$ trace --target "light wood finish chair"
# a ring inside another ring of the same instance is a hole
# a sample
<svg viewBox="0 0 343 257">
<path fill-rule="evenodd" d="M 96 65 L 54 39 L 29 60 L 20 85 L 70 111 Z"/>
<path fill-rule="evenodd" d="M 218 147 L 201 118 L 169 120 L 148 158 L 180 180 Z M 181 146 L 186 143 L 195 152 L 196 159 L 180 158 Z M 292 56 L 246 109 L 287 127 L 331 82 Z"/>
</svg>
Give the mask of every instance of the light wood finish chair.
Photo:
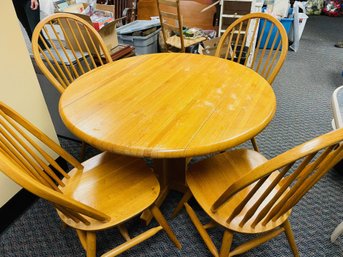
<svg viewBox="0 0 343 257">
<path fill-rule="evenodd" d="M 81 18 L 71 14 L 65 13 L 57 13 L 43 19 L 35 28 L 32 39 L 32 48 L 35 61 L 42 72 L 47 78 L 56 88 L 60 93 L 64 92 L 65 88 L 77 78 L 85 73 L 90 71 L 95 68 L 103 65 L 112 61 L 110 54 L 101 37 L 98 33 L 91 25 Z"/>
<path fill-rule="evenodd" d="M 160 188 L 158 181 L 151 169 L 147 167 L 142 159 L 117 155 L 106 152 L 100 154 L 86 161 L 81 164 L 57 144 L 12 109 L 0 102 L 0 170 L 18 184 L 34 194 L 51 202 L 56 209 L 60 218 L 66 225 L 75 229 L 82 245 L 87 253 L 87 257 L 96 257 L 96 232 L 102 230 L 117 226 L 120 232 L 127 241 L 101 256 L 116 256 L 156 234 L 159 230 L 164 229 L 171 240 L 179 248 L 182 247 L 164 217 L 154 203 L 159 194 Z M 145 210 L 149 210 L 160 225 L 150 229 L 135 237 L 131 238 L 123 222 L 139 214 Z M 68 174 L 53 159 L 53 153 L 57 154 L 74 167 Z M 46 146 L 49 151 L 42 150 L 42 144 Z"/>
<path fill-rule="evenodd" d="M 180 10 L 180 4 L 179 0 L 156 0 L 160 19 L 161 23 L 162 34 L 164 42 L 165 47 L 167 52 L 186 52 L 186 48 L 203 41 L 207 38 L 204 37 L 200 37 L 192 39 L 188 39 L 184 37 L 183 32 L 183 25 L 182 18 Z"/>
<path fill-rule="evenodd" d="M 272 159 L 268 160 L 258 152 L 246 149 L 240 149 L 220 154 L 195 164 L 186 173 L 186 179 L 191 192 L 204 211 L 209 215 L 212 220 L 208 225 L 202 225 L 190 205 L 186 203 L 186 210 L 195 226 L 211 252 L 215 256 L 235 256 L 243 253 L 275 237 L 284 231 L 294 255 L 299 256 L 298 252 L 288 217 L 290 216 L 292 209 L 322 176 L 343 157 L 342 148 L 343 128 L 320 136 L 283 153 Z M 222 241 L 222 245 L 219 253 L 205 230 L 215 225 L 221 225 L 225 230 Z M 260 236 L 242 244 L 234 249 L 230 249 L 233 238 L 235 232 L 250 234 L 261 234 Z"/>
<path fill-rule="evenodd" d="M 288 39 L 286 30 L 278 20 L 272 16 L 264 13 L 250 13 L 234 21 L 226 30 L 221 37 L 216 50 L 215 56 L 231 60 L 242 64 L 254 70 L 262 76 L 272 85 L 273 81 L 280 70 L 285 60 L 288 50 Z M 255 151 L 258 151 L 258 147 L 255 138 L 251 139 Z"/>
<path fill-rule="evenodd" d="M 58 13 L 47 17 L 41 21 L 36 27 L 33 33 L 32 40 L 32 48 L 35 61 L 39 68 L 46 77 L 59 92 L 63 93 L 66 87 L 77 78 L 85 73 L 90 71 L 95 68 L 103 65 L 112 62 L 110 54 L 106 46 L 98 32 L 88 23 L 78 16 L 66 13 Z M 86 144 L 82 142 L 80 158 L 84 159 Z"/>
</svg>

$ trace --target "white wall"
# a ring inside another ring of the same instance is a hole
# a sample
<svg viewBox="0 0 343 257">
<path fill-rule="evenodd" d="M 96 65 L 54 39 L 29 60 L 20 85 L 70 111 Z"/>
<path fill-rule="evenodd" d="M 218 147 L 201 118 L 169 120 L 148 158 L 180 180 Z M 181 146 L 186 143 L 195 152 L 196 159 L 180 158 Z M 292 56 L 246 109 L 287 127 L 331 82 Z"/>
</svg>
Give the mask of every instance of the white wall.
<svg viewBox="0 0 343 257">
<path fill-rule="evenodd" d="M 33 68 L 20 26 L 12 4 L 12 0 L 0 0 L 0 8 L 1 12 L 0 19 L 0 31 L 1 35 L 0 40 L 0 100 L 13 108 L 37 126 L 44 132 L 58 143 L 55 131 L 50 118 L 37 78 Z M 0 207 L 4 205 L 12 196 L 20 190 L 20 187 L 15 184 L 0 172 Z"/>
</svg>

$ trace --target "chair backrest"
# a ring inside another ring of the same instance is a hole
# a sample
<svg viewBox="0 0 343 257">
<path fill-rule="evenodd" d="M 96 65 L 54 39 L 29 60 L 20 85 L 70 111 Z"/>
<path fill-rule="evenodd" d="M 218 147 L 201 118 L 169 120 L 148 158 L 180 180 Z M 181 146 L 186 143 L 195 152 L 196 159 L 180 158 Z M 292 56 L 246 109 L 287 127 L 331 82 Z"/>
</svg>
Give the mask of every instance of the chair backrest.
<svg viewBox="0 0 343 257">
<path fill-rule="evenodd" d="M 175 52 L 170 42 L 171 36 L 175 35 L 178 37 L 172 37 L 179 42 L 174 42 L 174 46 L 178 44 L 180 46 L 178 50 L 181 52 L 185 52 L 185 48 L 183 32 L 183 26 L 181 17 L 179 0 L 156 0 L 160 19 L 163 38 L 165 46 L 167 51 L 171 52 Z"/>
<path fill-rule="evenodd" d="M 63 194 L 61 189 L 64 187 L 63 179 L 68 179 L 69 175 L 65 172 L 52 156 L 52 153 L 56 153 L 74 167 L 82 172 L 83 167 L 80 163 L 57 144 L 19 114 L 0 101 L 0 170 L 15 182 L 34 194 L 53 203 L 58 210 L 75 221 L 80 221 L 89 225 L 88 217 L 103 221 L 109 218 L 104 214 Z M 41 147 L 45 145 L 49 152 Z"/>
<path fill-rule="evenodd" d="M 292 149 L 270 160 L 256 168 L 231 185 L 215 202 L 212 206 L 212 211 L 215 212 L 235 195 L 243 193 L 242 197 L 234 208 L 232 214 L 228 219 L 228 223 L 237 218 L 243 209 L 248 210 L 243 217 L 240 217 L 239 226 L 242 227 L 247 224 L 253 228 L 259 225 L 265 226 L 270 222 L 274 222 L 288 213 L 315 184 L 329 170 L 342 159 L 343 155 L 342 149 L 343 129 L 339 129 L 311 140 Z"/>
<path fill-rule="evenodd" d="M 42 72 L 61 94 L 68 85 L 81 75 L 95 68 L 103 65 L 112 61 L 110 54 L 100 35 L 89 23 L 78 16 L 66 13 L 58 13 L 47 17 L 38 23 L 33 33 L 32 40 L 32 48 L 35 61 Z"/>
<path fill-rule="evenodd" d="M 250 13 L 234 21 L 226 30 L 220 38 L 215 55 L 218 57 L 222 57 L 242 64 L 256 71 L 262 76 L 271 84 L 272 84 L 276 76 L 284 63 L 288 50 L 288 37 L 285 29 L 281 22 L 269 14 L 261 13 Z"/>
</svg>

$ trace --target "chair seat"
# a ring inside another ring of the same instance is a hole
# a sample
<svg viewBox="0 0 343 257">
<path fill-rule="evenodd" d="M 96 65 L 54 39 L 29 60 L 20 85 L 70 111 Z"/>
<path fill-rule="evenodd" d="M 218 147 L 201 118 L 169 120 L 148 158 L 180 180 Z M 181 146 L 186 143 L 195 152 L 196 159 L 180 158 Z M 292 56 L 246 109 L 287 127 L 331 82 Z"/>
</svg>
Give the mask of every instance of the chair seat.
<svg viewBox="0 0 343 257">
<path fill-rule="evenodd" d="M 140 213 L 148 207 L 155 201 L 159 194 L 160 189 L 158 181 L 153 172 L 145 163 L 143 159 L 117 155 L 106 152 L 104 152 L 82 163 L 84 170 L 80 171 L 74 169 L 69 172 L 70 178 L 62 180 L 66 185 L 61 189 L 64 194 L 68 196 L 100 211 L 112 218 L 107 222 L 102 222 L 91 219 L 91 225 L 86 225 L 81 222 L 77 223 L 58 211 L 59 215 L 64 222 L 70 226 L 78 229 L 90 231 L 102 229 L 117 225 Z"/>
<path fill-rule="evenodd" d="M 174 47 L 181 49 L 181 46 L 180 37 L 176 35 L 169 37 L 166 42 L 168 44 Z M 195 44 L 202 42 L 203 41 L 207 39 L 204 37 L 197 37 L 199 38 L 192 39 L 188 39 L 184 38 L 184 47 L 186 48 Z"/>
<path fill-rule="evenodd" d="M 282 216 L 275 222 L 270 222 L 265 226 L 259 223 L 254 229 L 251 225 L 255 217 L 263 206 L 257 210 L 253 217 L 242 227 L 239 224 L 245 214 L 263 192 L 263 189 L 269 185 L 268 180 L 264 183 L 264 187 L 260 189 L 258 193 L 249 201 L 240 214 L 229 223 L 227 221 L 234 209 L 250 191 L 255 184 L 250 186 L 236 194 L 214 213 L 210 210 L 213 204 L 229 186 L 240 178 L 246 175 L 256 167 L 266 162 L 268 160 L 262 155 L 254 150 L 242 149 L 223 153 L 195 164 L 188 170 L 186 175 L 187 183 L 197 201 L 209 216 L 218 223 L 231 230 L 244 233 L 258 233 L 273 229 L 281 224 L 286 220 L 290 213 Z M 274 178 L 278 172 L 271 177 Z M 272 192 L 270 197 L 274 196 Z"/>
</svg>

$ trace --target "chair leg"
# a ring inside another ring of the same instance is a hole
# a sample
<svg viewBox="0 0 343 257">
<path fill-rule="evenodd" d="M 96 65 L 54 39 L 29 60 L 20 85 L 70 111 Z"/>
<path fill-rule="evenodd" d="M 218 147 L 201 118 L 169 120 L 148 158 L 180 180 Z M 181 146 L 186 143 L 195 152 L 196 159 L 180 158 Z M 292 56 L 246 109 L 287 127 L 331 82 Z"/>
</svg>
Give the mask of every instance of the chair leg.
<svg viewBox="0 0 343 257">
<path fill-rule="evenodd" d="M 172 214 L 172 218 L 173 220 L 184 206 L 184 204 L 190 200 L 192 196 L 192 194 L 190 190 L 188 189 L 184 194 L 182 198 L 179 202 L 177 206 L 174 210 Z"/>
<path fill-rule="evenodd" d="M 220 257 L 229 257 L 231 245 L 233 240 L 233 233 L 226 229 L 223 236 L 222 243 L 220 251 Z"/>
<path fill-rule="evenodd" d="M 87 251 L 87 232 L 76 229 L 76 232 L 80 241 L 81 244 L 85 251 Z"/>
<path fill-rule="evenodd" d="M 288 219 L 284 222 L 283 226 L 285 229 L 285 233 L 287 237 L 289 243 L 294 256 L 297 257 L 299 257 L 300 256 L 297 248 L 295 240 L 291 227 L 289 220 Z"/>
<path fill-rule="evenodd" d="M 87 250 L 86 248 L 87 255 L 85 256 L 90 257 L 96 257 L 96 233 L 94 232 L 87 232 L 87 239 L 86 237 L 87 243 Z"/>
<path fill-rule="evenodd" d="M 182 247 L 176 236 L 169 225 L 161 212 L 157 206 L 153 204 L 150 208 L 150 210 L 152 214 L 157 221 L 163 228 L 167 234 L 170 239 L 178 249 L 182 249 L 180 248 Z"/>
<path fill-rule="evenodd" d="M 119 226 L 118 224 L 118 229 L 120 233 L 126 241 L 129 241 L 131 238 L 125 225 L 126 224 L 120 224 Z"/>
<path fill-rule="evenodd" d="M 218 257 L 219 255 L 217 249 L 212 240 L 200 221 L 196 215 L 196 214 L 189 204 L 187 203 L 185 203 L 185 208 L 192 222 L 196 228 L 204 242 L 213 256 Z"/>
<path fill-rule="evenodd" d="M 251 137 L 251 142 L 253 146 L 253 149 L 257 152 L 259 152 L 259 147 L 258 149 L 257 143 L 255 137 L 253 137 L 252 139 Z"/>
</svg>

